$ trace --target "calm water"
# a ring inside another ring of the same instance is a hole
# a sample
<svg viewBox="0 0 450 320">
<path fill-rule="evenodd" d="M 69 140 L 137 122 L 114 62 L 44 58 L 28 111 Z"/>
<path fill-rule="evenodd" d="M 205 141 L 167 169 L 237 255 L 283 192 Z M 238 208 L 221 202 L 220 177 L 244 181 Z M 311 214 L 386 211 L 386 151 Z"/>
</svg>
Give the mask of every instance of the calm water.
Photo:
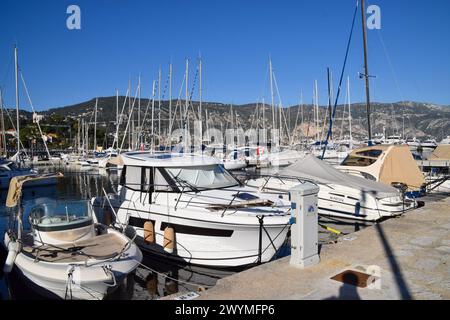
<svg viewBox="0 0 450 320">
<path fill-rule="evenodd" d="M 201 288 L 207 288 L 215 285 L 218 279 L 228 276 L 239 270 L 220 270 L 179 264 L 153 256 L 145 256 L 143 262 L 146 267 L 139 267 L 134 276 L 129 278 L 127 287 L 123 286 L 108 298 L 113 299 L 156 299 L 173 293 L 197 291 Z M 107 193 L 116 191 L 118 183 L 118 177 L 116 173 L 103 170 L 90 168 L 86 169 L 71 165 L 56 167 L 42 165 L 35 167 L 40 172 L 53 172 L 58 171 L 64 173 L 64 177 L 58 180 L 57 187 L 42 187 L 36 190 L 25 190 L 23 198 L 24 209 L 40 201 L 45 201 L 45 198 L 56 199 L 89 199 L 103 194 L 103 188 Z M 14 272 L 6 278 L 0 270 L 0 299 L 20 299 L 41 298 L 29 290 L 23 281 Z M 321 223 L 346 233 L 355 232 L 366 225 L 352 222 L 344 222 L 339 220 L 320 218 Z M 0 190 L 1 194 L 0 217 L 0 238 L 2 242 L 4 233 L 8 226 L 10 212 L 4 206 L 7 190 Z M 332 243 L 337 236 L 319 227 L 319 239 L 321 244 Z M 289 242 L 280 250 L 278 257 L 290 255 Z M 0 262 L 2 271 L 5 257 L 4 247 L 0 245 Z"/>
</svg>

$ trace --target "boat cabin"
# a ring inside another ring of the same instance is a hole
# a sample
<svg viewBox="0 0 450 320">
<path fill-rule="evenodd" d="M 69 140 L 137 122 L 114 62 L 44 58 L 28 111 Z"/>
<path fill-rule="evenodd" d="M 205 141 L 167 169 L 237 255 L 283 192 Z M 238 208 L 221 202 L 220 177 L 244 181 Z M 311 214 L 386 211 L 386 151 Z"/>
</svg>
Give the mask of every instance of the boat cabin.
<svg viewBox="0 0 450 320">
<path fill-rule="evenodd" d="M 186 154 L 175 154 L 143 152 L 130 152 L 122 155 L 124 164 L 121 175 L 120 182 L 121 186 L 131 190 L 147 193 L 160 192 L 177 192 L 206 190 L 233 187 L 239 185 L 239 181 L 226 170 L 223 165 L 218 159 L 211 157 Z"/>
</svg>

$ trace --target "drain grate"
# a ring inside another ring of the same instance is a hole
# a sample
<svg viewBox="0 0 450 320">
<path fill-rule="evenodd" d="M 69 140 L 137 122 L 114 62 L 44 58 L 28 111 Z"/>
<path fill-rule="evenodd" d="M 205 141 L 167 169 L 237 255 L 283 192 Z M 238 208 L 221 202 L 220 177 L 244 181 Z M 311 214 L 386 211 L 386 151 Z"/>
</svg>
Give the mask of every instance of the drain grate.
<svg viewBox="0 0 450 320">
<path fill-rule="evenodd" d="M 368 284 L 368 280 L 371 276 L 371 275 L 364 273 L 352 270 L 346 270 L 330 278 L 330 279 L 334 280 L 350 285 L 356 286 L 362 288 L 366 288 Z"/>
</svg>

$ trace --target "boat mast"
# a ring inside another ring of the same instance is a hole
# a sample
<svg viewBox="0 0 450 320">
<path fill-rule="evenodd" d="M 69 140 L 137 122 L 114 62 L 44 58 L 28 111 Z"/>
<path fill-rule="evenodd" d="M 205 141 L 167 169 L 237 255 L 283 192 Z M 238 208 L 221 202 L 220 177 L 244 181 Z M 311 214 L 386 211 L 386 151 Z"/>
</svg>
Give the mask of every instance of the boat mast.
<svg viewBox="0 0 450 320">
<path fill-rule="evenodd" d="M 93 151 L 95 152 L 97 149 L 97 130 L 96 132 L 97 124 L 97 112 L 98 98 L 96 98 L 95 108 L 94 121 L 94 140 Z"/>
<path fill-rule="evenodd" d="M 6 138 L 5 133 L 4 116 L 3 111 L 3 103 L 2 90 L 0 87 L 0 101 L 1 119 L 1 124 L 2 138 L 1 143 L 2 141 L 2 153 L 6 158 L 7 154 Z"/>
<path fill-rule="evenodd" d="M 14 47 L 15 65 L 15 84 L 16 104 L 16 123 L 17 143 L 17 147 L 18 159 L 20 158 L 19 154 L 20 150 L 20 132 L 19 111 L 19 96 L 18 75 L 18 50 L 17 46 Z"/>
<path fill-rule="evenodd" d="M 138 122 L 138 132 L 141 132 L 141 123 L 140 119 L 141 113 L 141 77 L 139 73 L 138 82 L 138 116 L 137 114 Z M 137 137 L 137 146 L 140 147 L 141 137 L 139 137 L 141 136 Z"/>
<path fill-rule="evenodd" d="M 119 131 L 119 100 L 118 91 L 116 88 L 116 131 L 115 140 L 117 140 L 117 145 L 118 147 Z M 112 148 L 114 148 L 114 141 L 113 144 Z"/>
<path fill-rule="evenodd" d="M 131 152 L 132 149 L 131 138 L 131 130 L 129 130 L 128 133 L 128 148 Z M 130 118 L 132 117 L 131 110 L 131 98 L 130 98 L 128 102 L 128 108 L 129 112 L 128 113 L 128 117 Z M 129 90 L 131 96 L 131 78 L 129 78 L 128 90 Z"/>
<path fill-rule="evenodd" d="M 318 93 L 318 89 L 317 80 L 315 80 L 315 88 L 314 93 L 315 99 L 315 103 L 316 121 L 316 141 L 318 141 L 320 137 L 319 130 L 319 110 Z"/>
<path fill-rule="evenodd" d="M 276 126 L 274 101 L 273 83 L 273 79 L 272 62 L 270 57 L 269 62 L 270 81 L 271 97 L 272 116 L 272 129 L 275 130 Z"/>
<path fill-rule="evenodd" d="M 161 84 L 162 78 L 161 67 L 159 68 L 158 79 L 158 146 L 162 145 L 161 144 Z"/>
<path fill-rule="evenodd" d="M 366 98 L 366 108 L 367 114 L 368 130 L 368 134 L 369 144 L 371 144 L 372 136 L 370 117 L 370 99 L 369 80 L 368 59 L 367 48 L 367 44 L 366 25 L 365 20 L 366 22 L 365 9 L 365 0 L 362 0 L 361 4 L 362 20 L 363 40 L 364 52 L 364 56 L 365 74 L 362 76 L 365 78 Z"/>
<path fill-rule="evenodd" d="M 202 128 L 202 60 L 200 56 L 199 61 L 199 120 Z"/>
<path fill-rule="evenodd" d="M 170 137 L 171 136 L 172 126 L 172 63 L 170 63 L 169 68 L 169 131 L 170 131 L 168 136 Z M 170 138 L 169 144 L 171 147 L 171 140 Z"/>
<path fill-rule="evenodd" d="M 347 77 L 347 88 L 348 104 L 349 116 L 348 114 L 349 124 L 349 130 L 350 148 L 351 150 L 353 146 L 352 131 L 352 124 L 351 109 L 351 105 L 350 90 L 350 86 L 349 77 Z"/>
</svg>

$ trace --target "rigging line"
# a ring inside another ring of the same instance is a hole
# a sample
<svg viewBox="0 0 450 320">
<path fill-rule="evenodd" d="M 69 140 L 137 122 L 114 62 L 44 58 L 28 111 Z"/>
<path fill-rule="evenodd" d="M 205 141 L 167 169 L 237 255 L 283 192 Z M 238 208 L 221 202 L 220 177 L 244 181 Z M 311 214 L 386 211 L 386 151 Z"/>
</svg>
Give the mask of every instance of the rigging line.
<svg viewBox="0 0 450 320">
<path fill-rule="evenodd" d="M 22 82 L 28 99 L 33 112 L 34 113 L 36 113 L 28 90 L 23 76 L 23 72 L 21 70 L 19 71 Z M 50 155 L 50 153 L 46 142 L 43 137 L 44 137 L 39 121 L 36 121 L 42 139 L 49 159 L 54 166 L 55 164 Z"/>
<path fill-rule="evenodd" d="M 322 156 L 321 159 L 323 160 L 325 155 L 327 144 L 328 146 L 328 140 L 331 134 L 333 122 L 333 118 L 334 118 L 338 101 L 340 94 L 342 83 L 343 78 L 346 65 L 349 51 L 352 37 L 354 28 L 355 20 L 359 4 L 359 1 L 357 0 L 354 12 L 350 34 L 347 45 L 345 57 L 341 72 L 339 84 L 337 93 L 333 109 L 333 113 L 331 118 L 330 119 L 330 124 L 329 128 L 325 142 L 325 146 L 322 152 Z M 364 8 L 361 9 L 364 10 Z"/>
</svg>

